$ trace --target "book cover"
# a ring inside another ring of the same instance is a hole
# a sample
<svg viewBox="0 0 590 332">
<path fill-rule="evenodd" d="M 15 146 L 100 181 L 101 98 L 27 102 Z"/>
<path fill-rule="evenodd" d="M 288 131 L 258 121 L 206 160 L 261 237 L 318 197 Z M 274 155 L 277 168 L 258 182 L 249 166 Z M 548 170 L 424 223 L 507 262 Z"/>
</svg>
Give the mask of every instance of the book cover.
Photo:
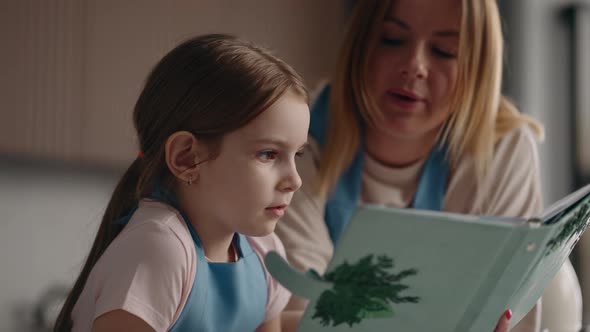
<svg viewBox="0 0 590 332">
<path fill-rule="evenodd" d="M 535 304 L 567 258 L 590 221 L 590 185 L 569 195 L 545 210 L 544 215 L 531 219 L 525 219 L 467 215 L 419 210 L 390 208 L 368 205 L 359 206 L 335 250 L 334 256 L 323 276 L 311 270 L 304 273 L 297 271 L 276 253 L 269 253 L 265 259 L 268 270 L 277 280 L 293 293 L 310 300 L 299 326 L 298 331 L 441 331 L 491 331 L 506 308 L 513 309 L 512 328 Z"/>
</svg>

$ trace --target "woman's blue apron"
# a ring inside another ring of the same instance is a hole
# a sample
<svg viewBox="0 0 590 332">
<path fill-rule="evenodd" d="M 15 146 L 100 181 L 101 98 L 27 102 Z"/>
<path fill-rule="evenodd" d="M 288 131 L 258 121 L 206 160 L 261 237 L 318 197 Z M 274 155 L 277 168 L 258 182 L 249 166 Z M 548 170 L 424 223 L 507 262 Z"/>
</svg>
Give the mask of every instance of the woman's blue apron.
<svg viewBox="0 0 590 332">
<path fill-rule="evenodd" d="M 359 200 L 361 191 L 364 151 L 362 141 L 350 166 L 346 169 L 337 181 L 333 191 L 328 198 L 325 210 L 325 220 L 332 242 L 336 244 L 350 220 Z M 437 145 L 431 152 L 422 170 L 417 190 L 411 205 L 411 208 L 441 211 L 447 184 L 448 172 L 448 163 L 446 159 L 446 147 Z M 325 144 L 326 138 L 330 87 L 326 86 L 320 93 L 311 108 L 311 120 L 309 133 L 321 147 Z"/>
</svg>

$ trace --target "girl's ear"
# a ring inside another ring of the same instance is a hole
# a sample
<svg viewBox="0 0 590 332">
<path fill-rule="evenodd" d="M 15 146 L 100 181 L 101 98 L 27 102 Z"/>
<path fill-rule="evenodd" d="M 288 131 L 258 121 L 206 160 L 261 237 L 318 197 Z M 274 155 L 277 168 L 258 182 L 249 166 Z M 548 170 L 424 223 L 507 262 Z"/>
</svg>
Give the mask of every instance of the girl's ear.
<svg viewBox="0 0 590 332">
<path fill-rule="evenodd" d="M 204 147 L 202 143 L 197 140 L 193 134 L 187 131 L 180 131 L 174 133 L 168 137 L 165 147 L 165 157 L 168 168 L 174 176 L 183 182 L 190 183 L 198 179 L 199 175 L 198 165 L 200 156 L 204 155 Z"/>
</svg>

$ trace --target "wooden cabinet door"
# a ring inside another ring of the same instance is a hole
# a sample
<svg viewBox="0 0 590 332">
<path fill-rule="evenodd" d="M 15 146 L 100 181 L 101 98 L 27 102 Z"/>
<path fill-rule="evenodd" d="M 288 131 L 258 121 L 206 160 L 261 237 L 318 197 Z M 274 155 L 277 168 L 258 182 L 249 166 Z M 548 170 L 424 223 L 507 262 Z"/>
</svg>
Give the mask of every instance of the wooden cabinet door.
<svg viewBox="0 0 590 332">
<path fill-rule="evenodd" d="M 80 122 L 82 117 L 84 92 L 83 85 L 84 57 L 84 5 L 82 1 L 74 0 L 54 0 L 50 1 L 28 0 L 11 0 L 0 3 L 0 39 L 1 43 L 0 62 L 2 67 L 0 78 L 0 154 L 17 156 L 38 157 L 66 160 L 78 160 L 81 156 L 82 143 Z"/>
<path fill-rule="evenodd" d="M 8 3 L 9 10 L 2 10 L 2 33 L 10 35 L 8 53 L 0 52 L 2 63 L 10 63 L 7 77 L 0 77 L 1 89 L 9 92 L 9 97 L 1 101 L 0 153 L 28 154 L 107 166 L 126 167 L 137 154 L 136 139 L 131 120 L 132 110 L 148 72 L 163 55 L 181 41 L 192 36 L 207 33 L 230 33 L 267 46 L 301 73 L 310 87 L 331 73 L 336 52 L 343 32 L 346 0 L 256 0 L 252 1 L 230 0 L 171 0 L 51 0 L 15 0 Z"/>
</svg>

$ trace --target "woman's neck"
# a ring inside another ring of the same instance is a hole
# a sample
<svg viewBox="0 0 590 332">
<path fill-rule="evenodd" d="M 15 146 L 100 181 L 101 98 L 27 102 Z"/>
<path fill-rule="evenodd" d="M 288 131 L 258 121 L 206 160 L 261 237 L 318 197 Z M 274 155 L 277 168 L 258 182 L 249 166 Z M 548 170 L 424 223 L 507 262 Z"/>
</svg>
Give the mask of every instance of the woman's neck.
<svg viewBox="0 0 590 332">
<path fill-rule="evenodd" d="M 395 137 L 394 135 L 387 135 L 374 130 L 365 137 L 365 148 L 367 153 L 374 159 L 387 166 L 399 168 L 408 166 L 426 158 L 436 143 L 438 135 L 436 133 L 416 138 Z"/>
</svg>

